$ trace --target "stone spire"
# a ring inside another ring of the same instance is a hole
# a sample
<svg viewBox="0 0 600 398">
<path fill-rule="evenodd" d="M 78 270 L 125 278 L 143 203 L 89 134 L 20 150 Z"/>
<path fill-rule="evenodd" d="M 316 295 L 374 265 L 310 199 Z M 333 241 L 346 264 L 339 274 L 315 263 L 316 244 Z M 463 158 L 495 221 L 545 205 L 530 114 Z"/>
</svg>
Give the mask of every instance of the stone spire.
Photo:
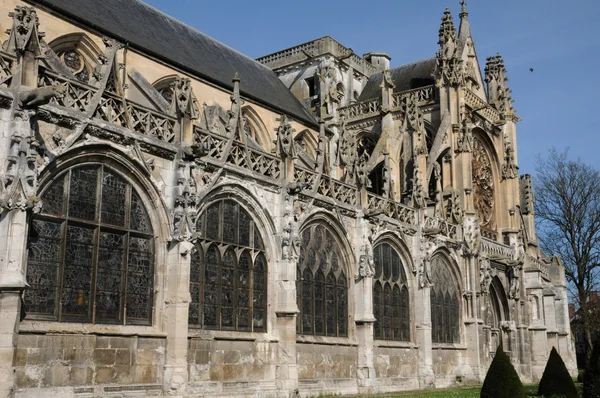
<svg viewBox="0 0 600 398">
<path fill-rule="evenodd" d="M 439 39 L 438 43 L 440 46 L 440 50 L 444 58 L 449 58 L 454 56 L 456 48 L 456 31 L 450 11 L 447 7 L 444 12 L 444 16 L 442 18 L 442 22 L 439 31 Z"/>
<path fill-rule="evenodd" d="M 461 8 L 461 13 L 459 14 L 460 20 L 459 32 L 458 36 L 459 38 L 459 42 L 461 42 L 467 38 L 471 36 L 471 32 L 470 25 L 468 19 L 468 13 L 466 9 L 467 4 L 464 0 L 460 2 Z"/>
<path fill-rule="evenodd" d="M 511 91 L 507 85 L 508 78 L 505 75 L 506 71 L 502 57 L 499 53 L 495 56 L 489 57 L 487 59 L 485 70 L 485 77 L 488 87 L 488 102 L 492 105 L 499 111 L 504 114 L 514 112 L 514 109 L 512 103 L 513 101 L 510 95 Z"/>
</svg>

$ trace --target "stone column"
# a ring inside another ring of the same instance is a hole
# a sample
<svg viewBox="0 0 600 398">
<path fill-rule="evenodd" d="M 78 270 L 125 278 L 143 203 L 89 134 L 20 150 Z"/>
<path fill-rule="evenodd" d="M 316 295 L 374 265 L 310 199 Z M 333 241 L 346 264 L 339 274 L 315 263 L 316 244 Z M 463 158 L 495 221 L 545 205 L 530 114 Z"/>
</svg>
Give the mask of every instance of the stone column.
<svg viewBox="0 0 600 398">
<path fill-rule="evenodd" d="M 373 313 L 372 297 L 373 281 L 372 276 L 365 276 L 355 283 L 356 311 L 355 317 L 356 331 L 356 338 L 358 345 L 358 360 L 357 373 L 359 393 L 370 393 L 376 384 L 376 376 L 374 367 L 373 346 L 373 327 L 375 320 Z"/>
<path fill-rule="evenodd" d="M 431 317 L 430 292 L 430 288 L 427 284 L 424 288 L 418 288 L 415 292 L 414 298 L 415 306 L 414 304 L 416 331 L 415 342 L 418 346 L 418 350 L 419 366 L 418 370 L 419 384 L 420 388 L 432 387 L 434 384 L 433 361 L 432 356 L 432 338 L 431 334 L 432 330 Z"/>
<path fill-rule="evenodd" d="M 163 387 L 166 394 L 183 397 L 187 387 L 188 375 L 187 353 L 188 349 L 188 315 L 190 299 L 189 285 L 191 256 L 194 245 L 186 240 L 172 244 L 168 254 L 167 275 L 166 280 L 167 290 L 165 296 L 164 329 L 167 333 L 166 350 L 166 359 L 164 370 Z"/>
</svg>

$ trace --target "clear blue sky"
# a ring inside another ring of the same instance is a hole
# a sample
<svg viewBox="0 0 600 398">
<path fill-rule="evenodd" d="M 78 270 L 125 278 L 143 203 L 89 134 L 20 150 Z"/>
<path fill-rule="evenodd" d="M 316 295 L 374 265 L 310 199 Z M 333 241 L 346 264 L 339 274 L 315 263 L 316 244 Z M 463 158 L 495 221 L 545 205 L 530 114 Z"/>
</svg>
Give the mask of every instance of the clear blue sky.
<svg viewBox="0 0 600 398">
<path fill-rule="evenodd" d="M 468 5 L 469 18 L 480 64 L 484 66 L 486 57 L 500 52 L 504 58 L 515 107 L 522 120 L 517 126 L 520 173 L 533 173 L 537 154 L 544 153 L 553 146 L 560 150 L 568 146 L 572 157 L 578 157 L 600 170 L 600 123 L 596 119 L 600 114 L 598 103 L 600 90 L 600 0 L 471 0 Z M 438 31 L 441 16 L 446 6 L 451 9 L 458 29 L 459 1 L 425 0 L 398 0 L 386 2 L 346 0 L 342 1 L 230 0 L 208 1 L 186 0 L 143 0 L 151 5 L 249 56 L 254 58 L 326 35 L 331 36 L 360 55 L 370 51 L 385 51 L 392 57 L 392 67 L 434 55 L 437 49 Z"/>
</svg>

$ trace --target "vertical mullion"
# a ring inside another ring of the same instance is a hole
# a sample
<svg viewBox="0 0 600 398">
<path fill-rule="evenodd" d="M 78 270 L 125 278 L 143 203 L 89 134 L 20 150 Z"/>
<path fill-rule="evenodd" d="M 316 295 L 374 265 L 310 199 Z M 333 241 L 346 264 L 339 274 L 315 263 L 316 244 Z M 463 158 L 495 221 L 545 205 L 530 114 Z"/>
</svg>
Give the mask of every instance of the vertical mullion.
<svg viewBox="0 0 600 398">
<path fill-rule="evenodd" d="M 129 245 L 131 230 L 130 220 L 132 187 L 129 183 L 126 187 L 125 206 L 125 226 L 127 230 L 124 239 L 124 257 L 122 265 L 121 287 L 120 298 L 120 316 L 122 316 L 121 323 L 126 326 L 126 314 L 127 308 L 126 304 L 127 296 L 128 264 L 130 245 Z"/>
<path fill-rule="evenodd" d="M 100 165 L 97 180 L 97 187 L 95 208 L 96 214 L 95 213 L 96 218 L 95 225 L 96 223 L 96 228 L 94 236 L 94 241 L 92 255 L 92 271 L 90 295 L 91 307 L 91 318 L 92 324 L 95 324 L 96 306 L 97 281 L 98 265 L 99 241 L 100 241 L 101 227 L 102 185 L 102 180 L 104 172 L 104 167 Z"/>
<path fill-rule="evenodd" d="M 205 276 L 207 252 L 207 247 L 201 241 L 196 244 L 202 249 L 200 253 L 201 254 L 200 271 L 200 285 L 198 301 L 199 305 L 199 318 L 198 322 L 200 328 L 204 329 L 204 314 L 205 292 L 205 283 L 206 279 Z M 204 228 L 204 221 L 202 225 Z"/>
<path fill-rule="evenodd" d="M 70 188 L 71 175 L 72 171 L 70 170 L 62 177 L 66 179 L 64 190 L 63 206 L 64 214 L 64 219 L 61 226 L 60 259 L 58 282 L 59 285 L 57 291 L 57 319 L 60 323 L 62 320 L 62 301 L 64 284 L 65 270 L 65 258 L 67 235 L 67 230 L 69 210 Z"/>
<path fill-rule="evenodd" d="M 254 250 L 249 250 L 250 256 L 249 272 L 248 285 L 249 283 L 248 292 L 248 312 L 250 331 L 253 332 L 254 330 L 254 320 L 253 316 L 254 308 L 254 286 L 255 270 L 254 266 L 257 255 L 255 256 Z M 253 228 L 253 223 L 251 223 L 251 231 Z M 252 233 L 249 235 L 252 236 Z"/>
</svg>

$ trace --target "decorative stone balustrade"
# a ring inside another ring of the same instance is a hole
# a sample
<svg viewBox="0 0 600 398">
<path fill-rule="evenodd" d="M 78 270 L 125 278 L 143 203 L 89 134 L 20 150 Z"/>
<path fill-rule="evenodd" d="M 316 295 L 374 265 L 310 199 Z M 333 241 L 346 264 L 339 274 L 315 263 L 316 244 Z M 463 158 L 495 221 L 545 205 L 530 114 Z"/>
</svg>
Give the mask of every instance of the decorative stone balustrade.
<svg viewBox="0 0 600 398">
<path fill-rule="evenodd" d="M 464 89 L 465 96 L 464 96 L 466 104 L 473 109 L 478 109 L 478 113 L 493 123 L 498 122 L 502 118 L 499 112 L 469 89 Z"/>
<path fill-rule="evenodd" d="M 481 250 L 485 253 L 492 256 L 497 257 L 502 257 L 512 259 L 516 256 L 513 248 L 499 243 L 491 239 L 482 236 L 481 243 Z"/>
<path fill-rule="evenodd" d="M 415 223 L 415 210 L 412 208 L 395 201 L 370 193 L 368 195 L 368 209 L 372 211 L 383 210 L 386 216 L 404 223 L 414 225 Z"/>
</svg>

